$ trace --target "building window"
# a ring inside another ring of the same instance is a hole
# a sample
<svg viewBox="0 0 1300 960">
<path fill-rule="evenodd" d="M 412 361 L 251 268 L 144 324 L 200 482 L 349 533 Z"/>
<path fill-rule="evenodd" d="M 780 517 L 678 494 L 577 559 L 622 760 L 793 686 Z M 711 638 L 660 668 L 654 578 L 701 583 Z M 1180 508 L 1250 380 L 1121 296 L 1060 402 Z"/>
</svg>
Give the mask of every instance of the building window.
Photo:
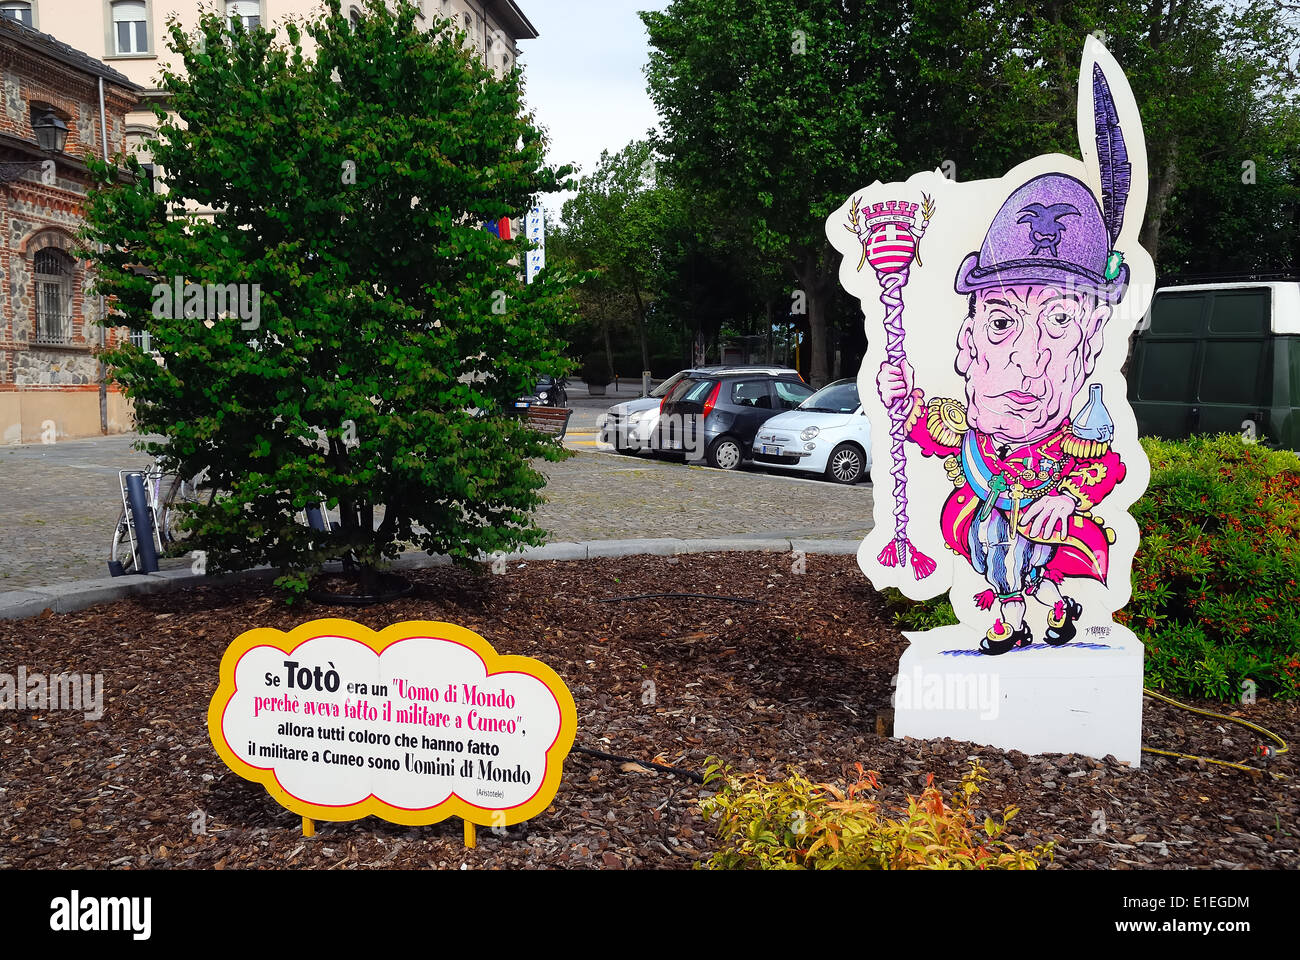
<svg viewBox="0 0 1300 960">
<path fill-rule="evenodd" d="M 261 23 L 261 0 L 226 0 L 225 8 L 227 17 L 231 22 L 233 27 L 235 21 L 239 21 L 247 32 L 260 27 Z"/>
<path fill-rule="evenodd" d="M 146 0 L 116 0 L 112 4 L 112 17 L 115 52 L 120 55 L 143 54 L 149 52 L 147 8 Z"/>
<path fill-rule="evenodd" d="M 29 27 L 34 26 L 32 3 L 25 0 L 3 0 L 0 4 L 0 17 L 15 20 Z"/>
<path fill-rule="evenodd" d="M 359 28 L 363 17 L 357 7 L 354 6 L 350 8 L 349 17 L 352 28 L 355 30 Z"/>
<path fill-rule="evenodd" d="M 133 345 L 144 352 L 151 352 L 152 348 L 151 341 L 151 335 L 146 331 L 131 330 L 130 334 L 130 338 Z"/>
<path fill-rule="evenodd" d="M 67 343 L 71 337 L 72 280 L 74 262 L 69 255 L 54 247 L 47 247 L 36 252 L 34 256 L 35 292 L 38 342 L 60 344 Z"/>
</svg>

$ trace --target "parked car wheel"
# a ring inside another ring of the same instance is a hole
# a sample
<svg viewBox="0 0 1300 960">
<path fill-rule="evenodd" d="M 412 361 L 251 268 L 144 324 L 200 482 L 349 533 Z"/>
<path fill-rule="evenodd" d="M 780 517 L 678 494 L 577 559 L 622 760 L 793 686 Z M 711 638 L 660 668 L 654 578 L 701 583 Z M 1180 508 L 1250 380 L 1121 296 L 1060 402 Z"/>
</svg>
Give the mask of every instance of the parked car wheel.
<svg viewBox="0 0 1300 960">
<path fill-rule="evenodd" d="M 861 450 L 854 444 L 845 442 L 836 446 L 828 459 L 825 477 L 834 482 L 849 485 L 858 483 L 864 476 L 865 459 Z"/>
<path fill-rule="evenodd" d="M 707 457 L 709 465 L 716 468 L 726 470 L 735 470 L 743 463 L 743 451 L 741 445 L 735 438 L 725 435 L 715 440 L 710 446 L 707 453 Z"/>
</svg>

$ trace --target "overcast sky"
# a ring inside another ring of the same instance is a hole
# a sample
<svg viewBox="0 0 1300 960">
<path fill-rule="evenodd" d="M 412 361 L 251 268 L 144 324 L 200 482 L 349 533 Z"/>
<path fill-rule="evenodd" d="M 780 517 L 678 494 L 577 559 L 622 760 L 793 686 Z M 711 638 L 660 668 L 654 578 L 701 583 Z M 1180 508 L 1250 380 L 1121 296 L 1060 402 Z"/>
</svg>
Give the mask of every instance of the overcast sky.
<svg viewBox="0 0 1300 960">
<path fill-rule="evenodd" d="M 528 103 L 550 135 L 551 162 L 579 164 L 582 176 L 593 171 L 602 150 L 616 151 L 657 125 L 657 114 L 645 90 L 644 68 L 648 52 L 646 33 L 636 11 L 649 9 L 662 10 L 670 0 L 520 0 L 520 6 L 539 32 L 539 38 L 520 43 Z M 548 219 L 557 218 L 567 193 L 544 197 Z"/>
</svg>

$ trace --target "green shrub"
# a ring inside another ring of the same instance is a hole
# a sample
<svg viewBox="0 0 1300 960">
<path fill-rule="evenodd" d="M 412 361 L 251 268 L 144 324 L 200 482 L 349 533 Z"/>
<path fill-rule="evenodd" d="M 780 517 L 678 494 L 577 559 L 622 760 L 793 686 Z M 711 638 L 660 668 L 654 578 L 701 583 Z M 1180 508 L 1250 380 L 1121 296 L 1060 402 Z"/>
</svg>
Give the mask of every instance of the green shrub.
<svg viewBox="0 0 1300 960">
<path fill-rule="evenodd" d="M 1176 442 L 1142 440 L 1153 468 L 1150 488 L 1132 509 L 1143 535 L 1133 568 L 1133 600 L 1115 619 L 1130 626 L 1146 644 L 1146 674 L 1148 685 L 1189 695 L 1235 700 L 1247 679 L 1255 683 L 1260 693 L 1289 698 L 1300 694 L 1300 498 L 1300 457 L 1227 435 Z"/>
<path fill-rule="evenodd" d="M 1151 438 L 1141 441 L 1151 462 L 1152 483 L 1132 510 L 1142 538 L 1132 571 L 1133 599 L 1115 618 L 1133 629 L 1146 645 L 1146 683 L 1172 693 L 1216 699 L 1238 699 L 1246 680 L 1254 681 L 1258 693 L 1284 698 L 1300 695 L 1300 486 L 1300 457 L 1226 435 L 1171 442 Z M 893 588 L 884 591 L 887 609 L 900 627 L 923 630 L 957 621 L 946 596 L 915 604 Z"/>
<path fill-rule="evenodd" d="M 794 774 L 784 781 L 771 782 L 756 774 L 739 774 L 710 758 L 705 782 L 721 789 L 699 804 L 704 815 L 717 817 L 716 831 L 722 846 L 707 861 L 708 868 L 723 869 L 1037 869 L 1039 860 L 1053 858 L 1051 842 L 1027 852 L 1016 850 L 999 837 L 1019 810 L 1008 806 L 998 822 L 986 817 L 980 829 L 970 804 L 987 772 L 973 760 L 952 800 L 947 802 L 930 775 L 920 797 L 908 796 L 906 808 L 892 811 L 902 815 L 891 819 L 880 803 L 867 797 L 868 792 L 878 790 L 877 773 L 857 765 L 858 779 L 844 790 Z"/>
<path fill-rule="evenodd" d="M 520 273 L 528 241 L 501 239 L 480 228 L 567 184 L 568 169 L 545 166 L 546 140 L 524 109 L 522 80 L 515 72 L 499 80 L 451 34 L 419 25 L 416 7 L 368 0 L 355 23 L 331 0 L 308 23 L 286 23 L 281 34 L 237 29 L 210 11 L 189 36 L 173 21 L 167 109 L 149 149 L 168 189 L 154 192 L 133 155 L 126 163 L 133 179 L 100 162 L 83 240 L 99 293 L 115 307 L 106 324 L 149 334 L 153 353 L 124 338 L 102 356 L 133 405 L 136 426 L 167 472 L 206 473 L 216 498 L 187 508 L 188 549 L 204 550 L 210 574 L 267 564 L 280 570 L 279 586 L 299 594 L 328 560 L 355 559 L 365 593 L 406 545 L 467 562 L 545 540 L 533 519 L 546 480 L 531 461 L 560 459 L 560 449 L 514 413 L 514 400 L 544 373 L 560 374 L 570 278 L 546 269 L 529 285 Z M 337 513 L 339 529 L 312 530 L 297 515 L 322 500 Z M 224 304 L 238 285 L 252 313 L 234 318 Z M 173 302 L 172 288 L 186 291 L 183 307 Z"/>
<path fill-rule="evenodd" d="M 922 602 L 913 601 L 896 588 L 888 587 L 882 593 L 885 603 L 886 612 L 891 615 L 894 623 L 902 629 L 914 631 L 923 631 L 958 623 L 958 619 L 954 612 L 947 594 Z"/>
</svg>

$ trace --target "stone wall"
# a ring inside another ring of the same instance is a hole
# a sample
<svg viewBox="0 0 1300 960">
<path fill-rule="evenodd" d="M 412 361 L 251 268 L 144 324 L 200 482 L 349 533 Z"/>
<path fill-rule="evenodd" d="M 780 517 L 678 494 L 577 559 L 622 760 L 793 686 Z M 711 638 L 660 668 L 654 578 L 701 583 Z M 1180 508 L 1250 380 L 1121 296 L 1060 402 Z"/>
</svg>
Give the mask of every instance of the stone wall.
<svg viewBox="0 0 1300 960">
<path fill-rule="evenodd" d="M 68 351 L 45 350 L 36 347 L 15 354 L 14 380 L 15 386 L 85 386 L 97 383 L 98 364 L 95 358 L 86 354 Z"/>
</svg>

